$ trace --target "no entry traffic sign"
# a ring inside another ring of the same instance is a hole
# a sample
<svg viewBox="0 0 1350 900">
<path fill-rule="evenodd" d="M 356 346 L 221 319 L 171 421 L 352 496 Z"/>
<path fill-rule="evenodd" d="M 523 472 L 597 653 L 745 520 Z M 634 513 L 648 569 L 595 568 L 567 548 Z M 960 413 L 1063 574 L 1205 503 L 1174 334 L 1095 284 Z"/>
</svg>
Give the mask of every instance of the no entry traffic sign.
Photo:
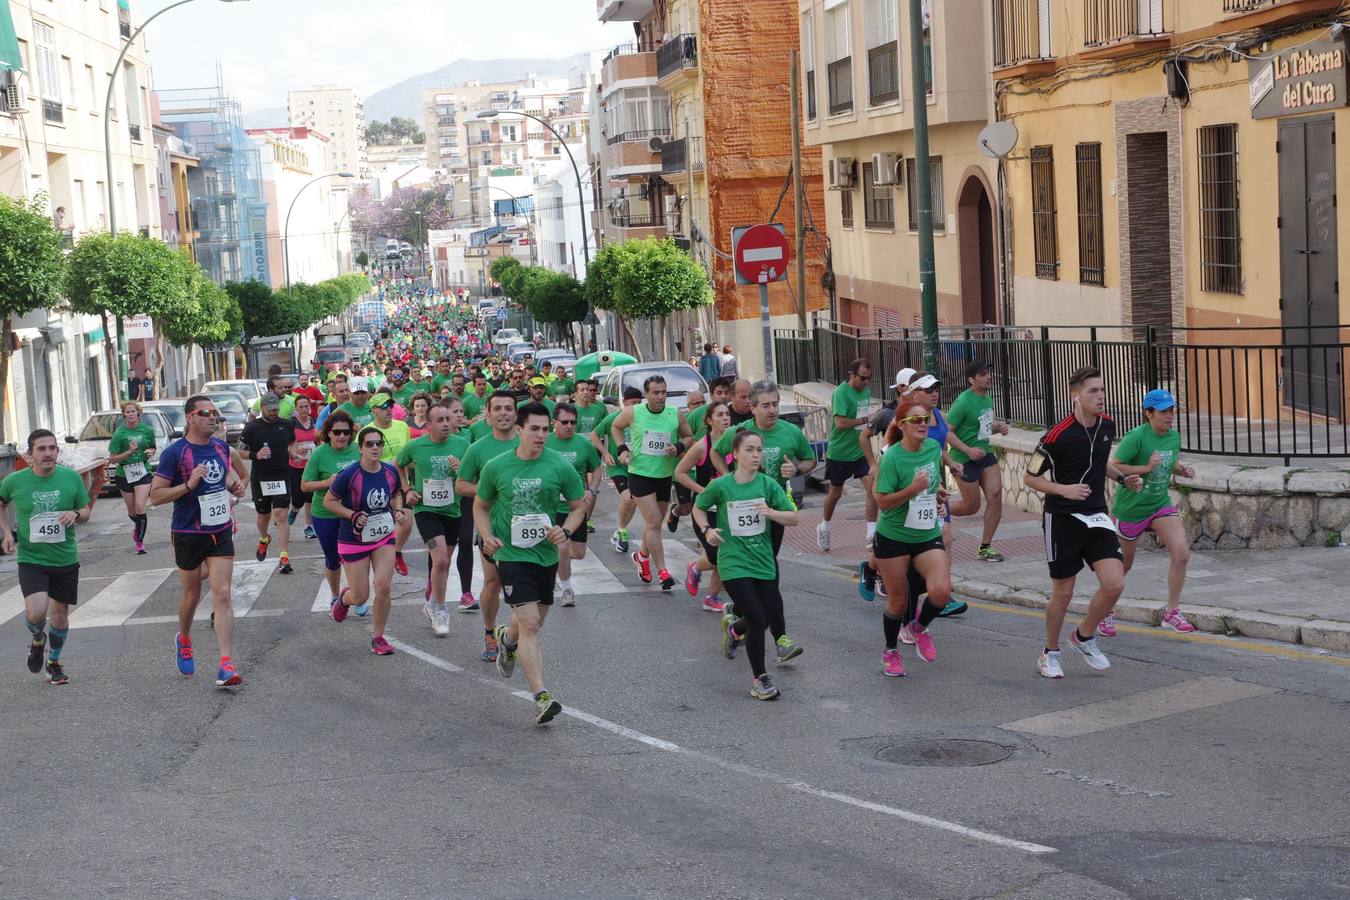
<svg viewBox="0 0 1350 900">
<path fill-rule="evenodd" d="M 765 284 L 786 279 L 787 270 L 790 257 L 789 245 L 782 225 L 761 224 L 745 227 L 732 228 L 733 256 L 737 284 Z"/>
</svg>

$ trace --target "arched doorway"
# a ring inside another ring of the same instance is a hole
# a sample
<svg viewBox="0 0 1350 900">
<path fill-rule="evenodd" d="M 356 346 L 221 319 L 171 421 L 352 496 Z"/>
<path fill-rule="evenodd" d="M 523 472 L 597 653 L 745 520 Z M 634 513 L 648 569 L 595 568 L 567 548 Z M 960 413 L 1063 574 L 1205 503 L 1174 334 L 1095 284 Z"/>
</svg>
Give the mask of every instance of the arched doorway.
<svg viewBox="0 0 1350 900">
<path fill-rule="evenodd" d="M 958 200 L 958 231 L 962 319 L 965 324 L 1000 324 L 997 284 L 997 254 L 992 206 L 985 181 L 976 174 L 970 174 L 963 183 Z"/>
</svg>

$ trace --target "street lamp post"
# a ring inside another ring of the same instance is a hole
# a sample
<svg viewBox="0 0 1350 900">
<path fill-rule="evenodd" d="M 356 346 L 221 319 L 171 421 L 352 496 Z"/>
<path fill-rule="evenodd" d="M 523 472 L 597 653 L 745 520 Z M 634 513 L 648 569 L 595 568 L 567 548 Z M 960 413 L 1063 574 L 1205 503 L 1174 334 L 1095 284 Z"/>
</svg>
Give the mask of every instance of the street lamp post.
<svg viewBox="0 0 1350 900">
<path fill-rule="evenodd" d="M 489 109 L 476 112 L 476 118 L 483 119 L 494 118 L 504 113 L 514 114 L 536 121 L 549 131 L 558 141 L 567 155 L 574 171 L 579 198 L 579 213 L 582 223 L 582 239 L 584 260 L 588 268 L 590 263 L 589 242 L 587 233 L 588 225 L 586 218 L 586 197 L 580 172 L 575 159 L 563 137 L 544 119 L 520 110 L 503 110 Z M 592 319 L 591 330 L 591 342 L 596 344 L 596 330 L 594 311 L 590 309 L 588 301 L 588 318 Z"/>
<path fill-rule="evenodd" d="M 108 193 L 108 222 L 110 235 L 115 237 L 117 233 L 116 202 L 110 123 L 111 107 L 116 81 L 122 70 L 122 64 L 127 54 L 150 23 L 165 13 L 196 0 L 178 0 L 148 16 L 124 43 L 111 72 L 106 93 L 103 119 L 107 189 Z M 116 319 L 120 380 L 126 380 L 126 343 L 122 319 L 119 315 Z M 137 97 L 128 97 L 128 105 L 139 101 Z M 226 3 L 243 2 L 248 0 L 219 0 Z"/>
<path fill-rule="evenodd" d="M 295 205 L 304 190 L 321 180 L 334 177 L 348 179 L 356 177 L 352 172 L 341 172 L 337 173 L 327 173 L 319 175 L 309 181 L 298 190 L 288 209 L 283 231 L 284 273 L 288 298 L 291 293 L 291 283 L 289 261 L 289 221 Z"/>
<path fill-rule="evenodd" d="M 537 262 L 535 236 L 531 219 L 527 216 L 527 238 L 530 250 L 530 263 L 533 267 Z M 489 184 L 485 186 L 490 190 L 497 190 L 504 194 L 512 200 L 513 206 L 513 215 L 520 215 L 520 202 L 518 197 L 500 186 Z M 535 325 L 530 309 L 524 309 L 525 319 L 525 326 L 530 333 L 534 333 Z M 470 189 L 471 193 L 479 191 L 484 185 L 473 185 Z M 483 264 L 486 265 L 486 257 Z"/>
</svg>

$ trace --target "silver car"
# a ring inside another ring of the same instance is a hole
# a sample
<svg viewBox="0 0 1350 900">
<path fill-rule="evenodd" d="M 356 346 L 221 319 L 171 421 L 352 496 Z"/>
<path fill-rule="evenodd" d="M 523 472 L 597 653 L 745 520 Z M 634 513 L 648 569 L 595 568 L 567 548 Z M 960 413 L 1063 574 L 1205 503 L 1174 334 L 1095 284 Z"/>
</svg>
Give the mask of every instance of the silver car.
<svg viewBox="0 0 1350 900">
<path fill-rule="evenodd" d="M 74 446 L 66 448 L 62 456 L 62 461 L 67 463 L 66 454 L 70 455 L 72 463 L 76 457 L 84 459 L 109 456 L 108 449 L 113 433 L 125 423 L 120 410 L 103 410 L 92 414 L 78 436 L 66 436 L 66 443 Z M 182 437 L 183 432 L 175 427 L 163 410 L 143 405 L 142 421 L 151 426 L 155 436 L 155 449 L 149 460 L 149 471 L 154 472 L 161 452 L 172 440 Z M 117 465 L 110 462 L 106 467 L 104 495 L 117 494 L 114 478 Z"/>
<path fill-rule="evenodd" d="M 608 405 L 618 407 L 625 388 L 633 387 L 641 391 L 645 380 L 654 375 L 661 375 L 665 380 L 667 387 L 667 402 L 679 409 L 686 409 L 688 405 L 688 394 L 696 389 L 708 397 L 708 387 L 699 372 L 687 363 L 680 361 L 663 361 L 616 366 L 606 373 L 600 387 L 600 398 Z"/>
</svg>

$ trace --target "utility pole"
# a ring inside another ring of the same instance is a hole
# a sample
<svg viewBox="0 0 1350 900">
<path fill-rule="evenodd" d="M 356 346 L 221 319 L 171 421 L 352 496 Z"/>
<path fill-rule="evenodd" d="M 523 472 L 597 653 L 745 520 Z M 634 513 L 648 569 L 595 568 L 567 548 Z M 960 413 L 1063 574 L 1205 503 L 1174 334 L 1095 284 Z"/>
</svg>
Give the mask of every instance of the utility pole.
<svg viewBox="0 0 1350 900">
<path fill-rule="evenodd" d="M 921 307 L 925 370 L 938 372 L 937 299 L 935 277 L 932 194 L 924 62 L 922 0 L 909 0 L 911 72 L 915 169 L 914 183 L 908 187 L 917 194 L 919 261 L 921 285 Z"/>
<path fill-rule="evenodd" d="M 798 329 L 805 331 L 807 327 L 807 307 L 804 220 L 804 182 L 802 168 L 802 151 L 800 111 L 799 52 L 796 48 L 791 53 L 790 76 L 792 163 L 796 264 Z"/>
</svg>

